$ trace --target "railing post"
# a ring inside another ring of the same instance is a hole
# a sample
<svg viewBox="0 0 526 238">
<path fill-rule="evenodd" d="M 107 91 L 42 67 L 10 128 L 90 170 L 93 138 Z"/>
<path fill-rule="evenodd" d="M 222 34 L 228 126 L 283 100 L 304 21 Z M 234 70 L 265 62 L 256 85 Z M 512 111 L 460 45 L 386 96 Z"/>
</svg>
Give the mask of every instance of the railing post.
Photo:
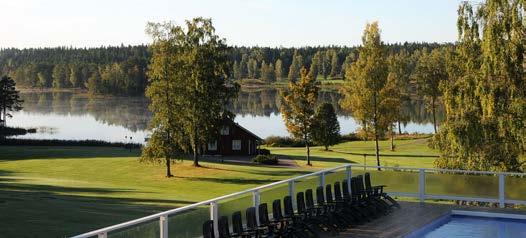
<svg viewBox="0 0 526 238">
<path fill-rule="evenodd" d="M 254 192 L 253 190 L 253 205 L 256 209 L 256 220 L 258 225 L 260 224 L 259 217 L 259 210 L 258 208 L 260 204 L 260 195 L 259 190 L 255 190 Z"/>
<path fill-rule="evenodd" d="M 99 233 L 98 236 L 98 238 L 107 238 L 107 233 L 105 232 L 101 233 Z"/>
<path fill-rule="evenodd" d="M 320 174 L 320 179 L 319 183 L 320 181 L 320 186 L 325 187 L 325 173 L 323 172 L 321 173 Z"/>
<path fill-rule="evenodd" d="M 346 176 L 347 184 L 347 188 L 350 194 L 352 194 L 351 187 L 352 170 L 352 168 L 350 165 L 346 167 Z"/>
<path fill-rule="evenodd" d="M 292 180 L 288 182 L 289 195 L 291 198 L 292 203 L 293 207 L 293 209 L 296 209 L 296 205 L 295 192 L 295 182 L 296 181 Z"/>
<path fill-rule="evenodd" d="M 425 201 L 425 169 L 419 169 L 419 196 L 420 202 L 422 205 Z"/>
<path fill-rule="evenodd" d="M 161 215 L 159 221 L 160 227 L 160 238 L 168 238 L 168 216 L 166 215 L 162 216 Z"/>
<path fill-rule="evenodd" d="M 217 201 L 216 203 L 215 201 L 210 203 L 210 218 L 213 222 L 214 235 L 215 237 L 219 237 L 218 222 L 219 217 L 218 206 Z"/>
<path fill-rule="evenodd" d="M 505 206 L 505 175 L 501 173 L 499 173 L 499 206 L 500 208 L 504 208 Z"/>
</svg>

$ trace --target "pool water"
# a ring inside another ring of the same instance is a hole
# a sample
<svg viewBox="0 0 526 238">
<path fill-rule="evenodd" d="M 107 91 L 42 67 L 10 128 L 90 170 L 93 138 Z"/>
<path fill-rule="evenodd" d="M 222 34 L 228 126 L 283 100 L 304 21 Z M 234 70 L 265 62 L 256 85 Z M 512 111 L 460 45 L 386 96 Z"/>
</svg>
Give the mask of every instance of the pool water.
<svg viewBox="0 0 526 238">
<path fill-rule="evenodd" d="M 468 238 L 466 237 L 475 238 L 526 238 L 526 220 L 518 219 L 494 218 L 478 217 L 474 216 L 450 215 L 436 221 L 433 225 L 424 227 L 424 228 L 406 237 L 407 238 L 461 238 Z"/>
</svg>

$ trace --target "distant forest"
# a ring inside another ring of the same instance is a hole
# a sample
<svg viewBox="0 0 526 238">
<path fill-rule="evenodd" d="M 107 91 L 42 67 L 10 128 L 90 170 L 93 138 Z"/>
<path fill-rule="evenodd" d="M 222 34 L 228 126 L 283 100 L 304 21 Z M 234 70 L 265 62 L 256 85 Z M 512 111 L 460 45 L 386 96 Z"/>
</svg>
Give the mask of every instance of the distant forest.
<svg viewBox="0 0 526 238">
<path fill-rule="evenodd" d="M 14 79 L 19 87 L 47 89 L 82 89 L 87 90 L 92 94 L 119 95 L 142 95 L 148 83 L 146 73 L 150 55 L 147 45 L 131 46 L 122 45 L 117 47 L 77 48 L 58 47 L 54 48 L 19 49 L 9 48 L 0 50 L 0 75 L 8 75 Z M 309 67 L 313 61 L 318 65 L 318 79 L 323 80 L 334 80 L 343 79 L 345 67 L 357 59 L 357 47 L 321 46 L 317 47 L 285 48 L 255 47 L 231 47 L 231 77 L 243 83 L 268 85 L 298 78 L 299 70 L 302 66 Z M 394 54 L 404 50 L 417 61 L 419 53 L 425 49 L 430 50 L 446 46 L 453 46 L 449 44 L 424 43 L 406 43 L 402 44 L 391 44 L 386 47 L 390 54 Z"/>
</svg>

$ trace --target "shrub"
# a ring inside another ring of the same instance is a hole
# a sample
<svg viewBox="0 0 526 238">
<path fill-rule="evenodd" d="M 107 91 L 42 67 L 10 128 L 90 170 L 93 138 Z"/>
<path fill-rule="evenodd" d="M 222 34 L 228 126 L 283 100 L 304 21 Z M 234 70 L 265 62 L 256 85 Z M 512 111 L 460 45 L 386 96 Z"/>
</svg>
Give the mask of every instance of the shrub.
<svg viewBox="0 0 526 238">
<path fill-rule="evenodd" d="M 340 137 L 340 142 L 359 141 L 363 139 L 361 138 L 355 133 L 348 133 L 350 134 L 342 135 Z"/>
<path fill-rule="evenodd" d="M 305 145 L 302 141 L 296 140 L 290 137 L 272 136 L 270 136 L 266 138 L 264 143 L 268 146 L 273 147 L 304 147 Z"/>
<path fill-rule="evenodd" d="M 257 154 L 260 155 L 270 155 L 270 150 L 266 149 L 257 149 Z"/>
<path fill-rule="evenodd" d="M 253 160 L 253 162 L 260 164 L 273 165 L 277 165 L 279 162 L 278 158 L 274 155 L 257 155 Z"/>
</svg>

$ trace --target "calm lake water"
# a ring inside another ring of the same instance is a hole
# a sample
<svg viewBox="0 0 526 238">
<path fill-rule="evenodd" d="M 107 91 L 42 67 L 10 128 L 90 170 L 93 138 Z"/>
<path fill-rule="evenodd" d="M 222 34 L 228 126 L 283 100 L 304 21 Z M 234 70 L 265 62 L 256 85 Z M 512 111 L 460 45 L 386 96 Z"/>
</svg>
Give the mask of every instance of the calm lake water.
<svg viewBox="0 0 526 238">
<path fill-rule="evenodd" d="M 13 114 L 13 118 L 7 121 L 9 126 L 29 128 L 38 128 L 37 133 L 20 136 L 20 138 L 53 139 L 71 139 L 82 140 L 89 139 L 119 142 L 120 141 L 130 141 L 142 143 L 148 134 L 147 129 L 148 122 L 151 116 L 147 108 L 148 102 L 145 97 L 89 97 L 88 95 L 69 92 L 52 93 L 48 92 L 23 92 L 21 95 L 24 101 L 24 109 Z M 280 100 L 280 94 L 278 89 L 245 89 L 240 92 L 238 99 L 232 106 L 232 111 L 237 114 L 235 121 L 246 128 L 263 138 L 273 135 L 284 136 L 288 135 L 279 110 Z M 402 126 L 402 132 L 432 133 L 433 129 L 430 115 L 425 109 L 423 102 L 415 101 L 403 107 L 409 116 L 409 122 Z M 335 91 L 321 91 L 320 100 L 331 103 L 336 107 L 341 128 L 341 133 L 347 133 L 354 132 L 359 127 L 352 117 L 343 112 L 338 106 L 339 94 Z"/>
</svg>

